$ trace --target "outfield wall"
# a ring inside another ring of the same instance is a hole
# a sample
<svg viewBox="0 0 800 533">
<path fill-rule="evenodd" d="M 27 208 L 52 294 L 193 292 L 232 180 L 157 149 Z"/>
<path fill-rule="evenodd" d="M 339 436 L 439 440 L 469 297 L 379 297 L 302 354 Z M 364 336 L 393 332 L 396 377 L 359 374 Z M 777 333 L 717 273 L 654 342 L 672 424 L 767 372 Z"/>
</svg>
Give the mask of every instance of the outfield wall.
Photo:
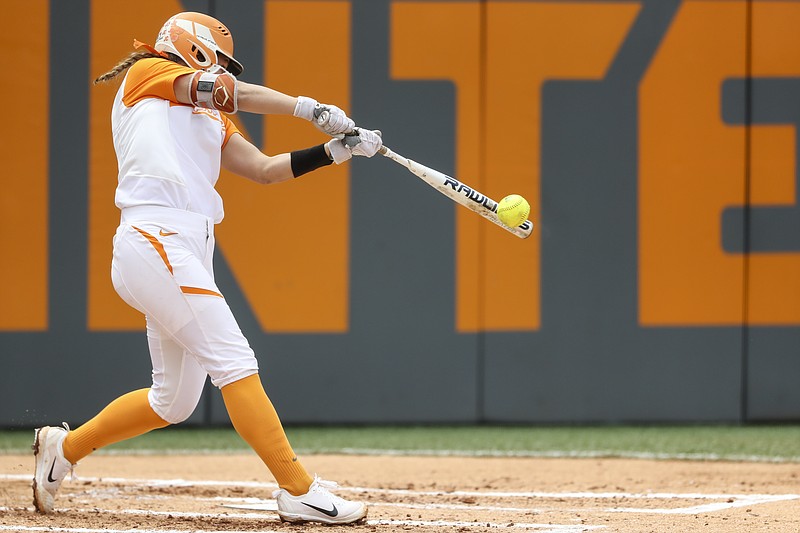
<svg viewBox="0 0 800 533">
<path fill-rule="evenodd" d="M 226 22 L 236 38 L 236 56 L 246 67 L 241 79 L 340 105 L 361 125 L 380 129 L 392 149 L 461 179 L 497 200 L 513 191 L 530 199 L 535 233 L 524 242 L 458 206 L 386 159 L 360 160 L 281 185 L 263 188 L 224 173 L 218 186 L 226 205 L 226 220 L 218 228 L 217 279 L 259 358 L 266 387 L 284 420 L 291 423 L 756 421 L 800 419 L 800 225 L 797 127 L 800 115 L 800 1 L 436 1 L 140 0 L 132 4 L 108 0 L 4 0 L 20 22 L 3 30 L 3 50 L 12 51 L 0 84 L 8 122 L 0 152 L 6 164 L 0 225 L 5 252 L 1 265 L 0 354 L 6 370 L 0 378 L 0 427 L 83 421 L 120 393 L 148 386 L 150 369 L 142 318 L 116 296 L 110 282 L 111 239 L 119 217 L 112 200 L 117 176 L 108 115 L 116 86 L 92 87 L 90 81 L 130 51 L 133 38 L 152 42 L 162 22 L 179 10 L 204 10 Z M 298 119 L 242 115 L 234 118 L 247 137 L 270 154 L 321 143 L 323 135 Z M 218 392 L 209 389 L 191 423 L 222 423 L 227 419 Z"/>
</svg>

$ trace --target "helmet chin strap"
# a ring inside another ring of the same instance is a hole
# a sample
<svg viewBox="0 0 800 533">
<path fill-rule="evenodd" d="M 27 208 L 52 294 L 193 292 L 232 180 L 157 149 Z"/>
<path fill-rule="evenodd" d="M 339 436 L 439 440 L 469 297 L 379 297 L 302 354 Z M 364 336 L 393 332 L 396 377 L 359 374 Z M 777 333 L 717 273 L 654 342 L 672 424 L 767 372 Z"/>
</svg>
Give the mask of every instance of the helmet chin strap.
<svg viewBox="0 0 800 533">
<path fill-rule="evenodd" d="M 166 53 L 158 51 L 155 48 L 148 44 L 141 42 L 136 39 L 134 39 L 133 45 L 135 49 L 144 48 L 148 51 L 152 53 L 160 56 L 166 59 L 169 59 Z"/>
</svg>

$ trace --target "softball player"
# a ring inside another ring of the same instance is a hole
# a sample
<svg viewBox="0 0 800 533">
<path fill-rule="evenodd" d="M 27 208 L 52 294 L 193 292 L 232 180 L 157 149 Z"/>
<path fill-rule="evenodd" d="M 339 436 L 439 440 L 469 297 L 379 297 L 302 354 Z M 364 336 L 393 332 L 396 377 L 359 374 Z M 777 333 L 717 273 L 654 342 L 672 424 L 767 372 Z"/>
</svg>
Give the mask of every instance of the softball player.
<svg viewBox="0 0 800 533">
<path fill-rule="evenodd" d="M 335 162 L 339 164 L 356 155 L 372 157 L 381 146 L 380 133 L 356 128 L 354 122 L 337 106 L 321 104 L 308 97 L 292 97 L 262 86 L 237 81 L 243 67 L 233 56 L 233 39 L 225 25 L 208 15 L 187 12 L 175 15 L 163 24 L 154 47 L 135 41 L 136 51 L 95 81 L 107 81 L 125 73 L 112 108 L 112 130 L 119 171 L 115 200 L 122 218 L 113 240 L 112 279 L 116 291 L 127 303 L 144 314 L 153 369 L 151 387 L 124 394 L 79 428 L 43 427 L 36 430 L 34 443 L 35 469 L 33 488 L 35 509 L 50 513 L 60 484 L 78 461 L 101 447 L 188 419 L 199 401 L 207 375 L 219 389 L 235 430 L 258 454 L 280 485 L 274 495 L 281 519 L 293 522 L 353 523 L 366 518 L 365 504 L 343 500 L 328 491 L 336 485 L 309 475 L 292 450 L 276 412 L 260 382 L 256 358 L 213 278 L 214 225 L 223 219 L 223 202 L 214 187 L 221 167 L 262 184 L 282 182 Z M 309 121 L 334 138 L 323 145 L 269 157 L 245 139 L 226 115 L 238 110 L 262 114 L 290 114 Z"/>
</svg>

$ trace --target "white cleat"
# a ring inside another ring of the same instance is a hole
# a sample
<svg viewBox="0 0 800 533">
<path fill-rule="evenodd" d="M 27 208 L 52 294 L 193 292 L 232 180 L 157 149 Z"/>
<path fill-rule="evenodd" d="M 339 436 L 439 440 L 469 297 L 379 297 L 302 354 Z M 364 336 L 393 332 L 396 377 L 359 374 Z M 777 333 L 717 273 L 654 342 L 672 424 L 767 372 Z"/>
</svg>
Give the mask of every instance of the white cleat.
<svg viewBox="0 0 800 533">
<path fill-rule="evenodd" d="M 273 496 L 277 501 L 278 513 L 282 521 L 295 523 L 314 522 L 329 524 L 350 524 L 364 521 L 367 514 L 367 507 L 362 503 L 347 501 L 330 493 L 328 489 L 334 489 L 338 486 L 335 482 L 325 481 L 316 476 L 306 494 L 299 496 L 294 496 L 282 488 L 274 492 Z"/>
<path fill-rule="evenodd" d="M 65 423 L 65 428 L 57 427 L 44 427 L 36 429 L 34 441 L 32 446 L 35 460 L 35 469 L 32 487 L 34 499 L 33 503 L 37 511 L 44 513 L 49 513 L 53 511 L 55 496 L 63 480 L 68 473 L 72 472 L 73 466 L 63 455 L 63 442 L 69 430 Z"/>
</svg>

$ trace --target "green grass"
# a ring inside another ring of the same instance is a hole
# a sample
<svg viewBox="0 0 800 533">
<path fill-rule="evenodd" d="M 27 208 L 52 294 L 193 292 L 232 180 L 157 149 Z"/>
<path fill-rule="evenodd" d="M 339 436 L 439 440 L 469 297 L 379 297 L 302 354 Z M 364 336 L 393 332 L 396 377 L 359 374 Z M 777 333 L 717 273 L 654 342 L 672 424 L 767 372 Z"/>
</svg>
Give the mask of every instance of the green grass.
<svg viewBox="0 0 800 533">
<path fill-rule="evenodd" d="M 483 455 L 554 455 L 642 457 L 697 459 L 719 459 L 800 462 L 800 426 L 591 426 L 587 427 L 491 426 L 355 427 L 288 427 L 287 432 L 294 447 L 299 453 L 377 453 Z M 151 433 L 107 448 L 111 452 L 160 452 L 213 451 L 224 453 L 250 450 L 232 429 L 169 428 Z M 29 453 L 32 431 L 9 430 L 0 433 L 0 453 Z"/>
</svg>

